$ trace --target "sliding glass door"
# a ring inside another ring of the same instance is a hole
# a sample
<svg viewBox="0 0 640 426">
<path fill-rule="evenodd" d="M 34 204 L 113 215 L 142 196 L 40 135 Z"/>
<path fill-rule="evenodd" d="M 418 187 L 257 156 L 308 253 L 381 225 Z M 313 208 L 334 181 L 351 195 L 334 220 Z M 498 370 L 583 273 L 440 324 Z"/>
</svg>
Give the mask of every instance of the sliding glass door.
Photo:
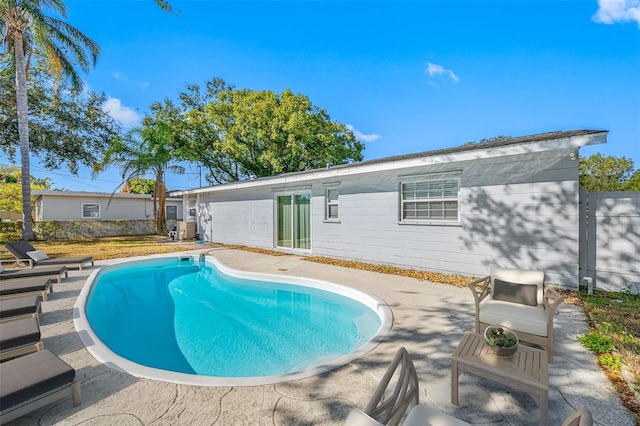
<svg viewBox="0 0 640 426">
<path fill-rule="evenodd" d="M 276 221 L 277 225 L 276 236 L 276 241 L 277 247 L 307 250 L 311 248 L 311 234 L 310 227 L 311 217 L 310 202 L 311 196 L 307 193 L 301 194 L 290 194 L 277 196 L 277 204 Z"/>
</svg>

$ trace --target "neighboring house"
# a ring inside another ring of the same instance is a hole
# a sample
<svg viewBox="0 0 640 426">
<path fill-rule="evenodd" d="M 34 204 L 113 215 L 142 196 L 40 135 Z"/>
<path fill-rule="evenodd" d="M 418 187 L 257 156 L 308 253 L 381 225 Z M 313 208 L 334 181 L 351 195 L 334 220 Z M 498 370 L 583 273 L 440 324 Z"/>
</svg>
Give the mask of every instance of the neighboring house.
<svg viewBox="0 0 640 426">
<path fill-rule="evenodd" d="M 76 221 L 91 220 L 95 221 L 116 220 L 153 220 L 153 196 L 144 194 L 135 194 L 88 192 L 32 190 L 31 194 L 34 208 L 34 221 Z M 167 220 L 181 220 L 183 211 L 182 198 L 167 198 L 165 212 Z"/>
<path fill-rule="evenodd" d="M 578 130 L 547 133 L 393 157 L 183 191 L 172 192 L 172 196 L 184 196 L 185 219 L 196 221 L 199 234 L 209 241 L 288 251 L 293 253 L 346 259 L 454 274 L 485 276 L 492 265 L 545 271 L 549 282 L 574 289 L 579 284 L 579 207 L 578 168 L 579 148 L 586 145 L 605 143 L 608 131 Z"/>
</svg>

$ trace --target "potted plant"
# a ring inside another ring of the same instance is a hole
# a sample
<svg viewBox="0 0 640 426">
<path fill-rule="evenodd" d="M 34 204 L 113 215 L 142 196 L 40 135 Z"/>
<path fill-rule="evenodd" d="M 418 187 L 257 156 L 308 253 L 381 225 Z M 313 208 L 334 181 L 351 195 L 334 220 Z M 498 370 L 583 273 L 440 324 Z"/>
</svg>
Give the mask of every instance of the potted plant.
<svg viewBox="0 0 640 426">
<path fill-rule="evenodd" d="M 507 357 L 513 355 L 517 350 L 519 342 L 517 335 L 514 331 L 505 326 L 499 325 L 490 325 L 485 329 L 484 338 L 487 345 L 495 354 L 501 357 Z"/>
</svg>

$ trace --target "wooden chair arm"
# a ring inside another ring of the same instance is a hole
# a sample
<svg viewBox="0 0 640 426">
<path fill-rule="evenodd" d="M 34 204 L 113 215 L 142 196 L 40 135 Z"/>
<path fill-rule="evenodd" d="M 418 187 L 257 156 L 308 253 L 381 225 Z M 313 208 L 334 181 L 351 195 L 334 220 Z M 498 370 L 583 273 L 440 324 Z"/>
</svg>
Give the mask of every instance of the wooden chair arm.
<svg viewBox="0 0 640 426">
<path fill-rule="evenodd" d="M 554 315 L 556 310 L 560 303 L 564 302 L 564 297 L 559 294 L 556 290 L 545 283 L 544 286 L 544 301 L 545 307 L 548 311 L 551 318 Z M 549 304 L 549 302 L 552 298 L 554 300 L 552 304 Z"/>
<path fill-rule="evenodd" d="M 468 282 L 468 286 L 471 290 L 474 296 L 476 303 L 477 304 L 490 294 L 490 285 L 491 281 L 490 276 L 485 276 L 487 277 L 480 278 L 469 283 Z"/>
</svg>

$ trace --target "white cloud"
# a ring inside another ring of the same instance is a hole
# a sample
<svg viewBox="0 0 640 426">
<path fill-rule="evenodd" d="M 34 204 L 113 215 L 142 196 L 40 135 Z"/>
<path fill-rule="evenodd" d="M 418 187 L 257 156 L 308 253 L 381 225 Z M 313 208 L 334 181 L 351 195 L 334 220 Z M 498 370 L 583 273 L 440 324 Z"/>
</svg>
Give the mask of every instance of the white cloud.
<svg viewBox="0 0 640 426">
<path fill-rule="evenodd" d="M 115 72 L 111 74 L 115 79 L 120 80 L 126 80 L 126 76 L 122 73 L 118 72 Z"/>
<path fill-rule="evenodd" d="M 437 76 L 442 75 L 448 77 L 456 83 L 460 80 L 458 76 L 451 70 L 446 69 L 440 65 L 428 62 L 427 64 L 427 68 L 425 71 L 432 79 Z"/>
<path fill-rule="evenodd" d="M 355 127 L 349 124 L 344 125 L 350 130 L 351 130 L 356 138 L 365 142 L 372 142 L 378 139 L 380 136 L 376 134 L 364 134 L 354 128 Z"/>
<path fill-rule="evenodd" d="M 612 24 L 620 22 L 636 22 L 640 29 L 640 0 L 598 0 L 599 8 L 597 12 L 593 15 L 592 20 L 597 23 Z"/>
<path fill-rule="evenodd" d="M 109 97 L 102 106 L 102 110 L 108 114 L 117 121 L 121 123 L 123 127 L 130 128 L 139 125 L 142 117 L 132 109 L 121 104 L 120 99 Z"/>
</svg>

